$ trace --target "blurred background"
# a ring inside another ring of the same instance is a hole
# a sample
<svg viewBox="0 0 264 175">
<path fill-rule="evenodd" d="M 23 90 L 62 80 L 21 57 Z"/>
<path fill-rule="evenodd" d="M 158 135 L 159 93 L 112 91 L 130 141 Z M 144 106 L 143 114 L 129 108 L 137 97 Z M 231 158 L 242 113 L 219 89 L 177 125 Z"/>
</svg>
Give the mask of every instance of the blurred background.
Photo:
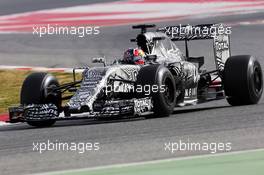
<svg viewBox="0 0 264 175">
<path fill-rule="evenodd" d="M 129 0 L 123 1 L 101 0 L 12 0 L 0 0 L 0 64 L 1 70 L 13 66 L 57 68 L 71 68 L 77 66 L 92 66 L 91 58 L 104 56 L 110 63 L 116 58 L 122 57 L 124 51 L 130 47 L 137 47 L 129 41 L 139 33 L 131 28 L 132 24 L 153 23 L 160 27 L 168 25 L 214 23 L 222 23 L 232 27 L 231 42 L 231 55 L 238 55 L 249 54 L 257 57 L 264 69 L 263 49 L 264 23 L 264 1 L 260 0 Z M 107 121 L 102 122 L 86 120 L 58 122 L 53 128 L 34 128 L 21 124 L 0 126 L 0 174 L 24 174 L 81 168 L 94 167 L 117 164 L 158 160 L 205 154 L 209 152 L 185 151 L 173 154 L 164 151 L 164 143 L 170 141 L 189 140 L 200 142 L 232 142 L 232 151 L 240 151 L 264 148 L 264 134 L 263 97 L 259 104 L 254 106 L 230 107 L 225 100 L 216 101 L 211 103 L 180 109 L 168 118 L 146 120 L 142 119 Z M 256 157 L 263 154 L 258 153 L 253 155 L 249 154 L 245 157 L 234 157 L 213 161 L 209 158 L 199 164 L 200 160 L 195 162 L 179 164 L 178 170 L 183 174 L 190 170 L 190 174 L 217 174 L 214 169 L 220 174 L 229 174 L 221 170 L 225 169 L 232 174 L 250 174 L 254 172 L 258 174 L 263 174 L 263 170 L 255 171 L 257 165 L 263 165 L 263 157 Z M 82 154 L 71 152 L 46 152 L 42 154 L 32 151 L 32 142 L 45 142 L 49 139 L 53 141 L 57 140 L 65 142 L 100 142 L 101 151 Z M 100 33 L 96 35 L 88 35 L 81 37 L 74 35 L 46 35 L 42 37 L 33 34 L 33 27 L 42 27 L 48 25 L 54 26 L 95 27 L 99 26 Z M 191 41 L 190 46 L 190 56 L 205 56 L 205 65 L 208 70 L 214 69 L 212 41 Z M 156 166 L 146 168 L 143 174 L 163 173 L 158 168 L 163 166 Z M 6 83 L 10 81 L 7 76 L 0 86 L 10 90 L 8 96 L 12 96 L 12 86 Z M 169 164 L 165 169 L 169 170 L 177 165 Z M 127 170 L 128 174 L 137 174 L 136 170 Z M 183 43 L 180 42 L 176 44 L 184 51 Z M 21 82 L 17 82 L 16 86 L 20 86 Z M 117 174 L 114 170 L 109 172 Z M 2 77 L 7 75 L 3 72 Z M 108 172 L 101 172 L 102 175 Z M 18 92 L 14 92 L 18 97 Z"/>
</svg>

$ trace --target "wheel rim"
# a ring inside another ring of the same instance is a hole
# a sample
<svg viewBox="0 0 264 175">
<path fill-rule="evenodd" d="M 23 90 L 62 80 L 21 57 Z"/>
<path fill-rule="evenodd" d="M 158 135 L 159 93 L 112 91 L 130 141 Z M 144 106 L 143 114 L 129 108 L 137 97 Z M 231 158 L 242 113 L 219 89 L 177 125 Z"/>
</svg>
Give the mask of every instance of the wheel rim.
<svg viewBox="0 0 264 175">
<path fill-rule="evenodd" d="M 253 77 L 254 85 L 254 89 L 256 93 L 258 93 L 262 91 L 262 74 L 260 69 L 258 68 L 260 67 L 256 67 L 254 70 Z"/>
<path fill-rule="evenodd" d="M 174 102 L 174 91 L 173 84 L 170 78 L 166 78 L 165 83 L 165 89 L 164 96 L 167 104 L 170 104 Z"/>
</svg>

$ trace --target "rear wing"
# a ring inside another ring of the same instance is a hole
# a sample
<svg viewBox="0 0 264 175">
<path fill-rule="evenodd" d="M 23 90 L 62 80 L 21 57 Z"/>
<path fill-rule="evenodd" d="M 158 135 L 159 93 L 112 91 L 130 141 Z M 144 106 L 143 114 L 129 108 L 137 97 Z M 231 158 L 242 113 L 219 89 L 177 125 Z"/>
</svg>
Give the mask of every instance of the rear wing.
<svg viewBox="0 0 264 175">
<path fill-rule="evenodd" d="M 202 24 L 200 25 L 193 26 L 189 25 L 169 26 L 167 26 L 162 28 L 158 28 L 157 31 L 165 33 L 172 41 L 185 41 L 186 52 L 186 56 L 189 57 L 188 45 L 188 41 L 193 40 L 201 40 L 212 39 L 213 41 L 213 46 L 214 54 L 216 65 L 216 69 L 221 71 L 224 69 L 224 65 L 227 59 L 228 58 L 229 58 L 231 54 L 230 49 L 230 40 L 229 36 L 231 33 L 231 27 L 224 27 L 223 24 Z"/>
</svg>

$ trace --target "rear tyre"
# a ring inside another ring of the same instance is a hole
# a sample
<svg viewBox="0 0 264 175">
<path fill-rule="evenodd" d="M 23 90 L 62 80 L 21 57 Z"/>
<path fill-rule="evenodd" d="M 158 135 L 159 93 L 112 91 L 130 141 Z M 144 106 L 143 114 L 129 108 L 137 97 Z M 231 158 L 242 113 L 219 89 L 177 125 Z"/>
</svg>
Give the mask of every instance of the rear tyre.
<svg viewBox="0 0 264 175">
<path fill-rule="evenodd" d="M 58 87 L 59 85 L 57 79 L 53 76 L 49 74 L 45 73 L 32 73 L 25 79 L 22 86 L 20 98 L 21 104 L 25 105 L 32 104 L 45 104 L 52 103 L 56 105 L 59 110 L 61 107 L 61 94 L 59 93 L 48 95 L 48 88 L 53 87 Z M 41 121 L 28 121 L 27 123 L 32 126 L 39 127 L 46 127 L 51 126 L 57 121 L 53 120 L 43 120 Z"/>
<path fill-rule="evenodd" d="M 261 97 L 263 90 L 263 79 L 262 70 L 259 62 L 253 57 L 249 55 L 241 55 L 237 56 L 233 56 L 228 59 L 225 64 L 224 75 L 224 87 L 225 93 L 227 97 L 226 98 L 229 104 L 233 106 L 244 105 L 257 104 Z"/>
<path fill-rule="evenodd" d="M 153 101 L 153 106 L 154 116 L 151 117 L 163 117 L 168 116 L 172 113 L 175 106 L 176 100 L 176 88 L 175 81 L 172 74 L 171 73 L 165 66 L 156 64 L 154 65 L 149 65 L 142 68 L 140 70 L 137 76 L 137 85 L 141 85 L 143 87 L 147 86 L 154 87 L 154 85 L 159 88 L 157 92 L 151 92 L 148 96 L 144 91 L 141 95 L 141 97 L 151 96 Z"/>
</svg>

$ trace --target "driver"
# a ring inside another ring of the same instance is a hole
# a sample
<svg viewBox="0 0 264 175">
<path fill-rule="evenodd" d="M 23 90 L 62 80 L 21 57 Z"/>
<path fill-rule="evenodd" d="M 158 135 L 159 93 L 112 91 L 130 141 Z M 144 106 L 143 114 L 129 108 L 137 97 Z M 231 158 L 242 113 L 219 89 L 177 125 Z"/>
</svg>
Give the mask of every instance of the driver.
<svg viewBox="0 0 264 175">
<path fill-rule="evenodd" d="M 130 64 L 143 65 L 145 64 L 145 59 L 144 61 L 145 54 L 143 50 L 141 49 L 137 49 L 139 48 L 133 49 L 131 48 L 127 50 L 124 53 L 124 54 L 122 62 L 126 64 Z"/>
</svg>

